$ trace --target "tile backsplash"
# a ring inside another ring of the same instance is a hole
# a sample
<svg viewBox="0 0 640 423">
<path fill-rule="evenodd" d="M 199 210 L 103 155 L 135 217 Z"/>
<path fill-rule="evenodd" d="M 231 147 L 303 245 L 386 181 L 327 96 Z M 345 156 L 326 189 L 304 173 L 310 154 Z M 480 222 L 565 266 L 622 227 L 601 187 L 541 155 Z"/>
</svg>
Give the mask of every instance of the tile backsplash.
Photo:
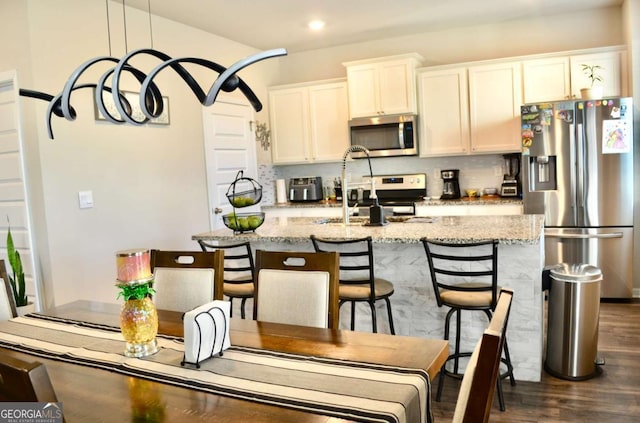
<svg viewBox="0 0 640 423">
<path fill-rule="evenodd" d="M 460 188 L 500 188 L 505 170 L 504 158 L 501 154 L 490 155 L 460 156 L 435 158 L 401 157 L 375 158 L 371 159 L 371 165 L 373 173 L 378 175 L 402 173 L 425 173 L 427 177 L 427 195 L 432 196 L 441 196 L 443 184 L 440 175 L 440 170 L 447 169 L 460 169 Z M 334 163 L 291 165 L 279 165 L 263 164 L 258 167 L 258 179 L 263 186 L 263 197 L 262 204 L 269 205 L 275 203 L 275 180 L 307 176 L 321 176 L 325 185 L 329 184 L 342 173 L 342 163 Z M 358 180 L 369 173 L 367 161 L 363 159 L 358 159 L 347 162 L 347 173 L 351 180 Z"/>
</svg>

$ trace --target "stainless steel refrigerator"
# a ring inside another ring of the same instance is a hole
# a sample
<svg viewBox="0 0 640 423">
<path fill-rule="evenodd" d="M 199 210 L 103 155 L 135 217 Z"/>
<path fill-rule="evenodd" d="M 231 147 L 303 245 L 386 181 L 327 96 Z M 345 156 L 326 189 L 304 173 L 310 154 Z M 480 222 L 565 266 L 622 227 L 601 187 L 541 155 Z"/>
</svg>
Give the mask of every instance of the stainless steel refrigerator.
<svg viewBox="0 0 640 423">
<path fill-rule="evenodd" d="M 523 105 L 521 109 L 522 151 L 522 177 L 524 210 L 525 214 L 545 214 L 545 264 L 568 263 L 587 263 L 602 269 L 601 298 L 632 298 L 633 216 L 633 143 L 632 98 L 614 98 L 610 99 L 555 102 Z"/>
</svg>

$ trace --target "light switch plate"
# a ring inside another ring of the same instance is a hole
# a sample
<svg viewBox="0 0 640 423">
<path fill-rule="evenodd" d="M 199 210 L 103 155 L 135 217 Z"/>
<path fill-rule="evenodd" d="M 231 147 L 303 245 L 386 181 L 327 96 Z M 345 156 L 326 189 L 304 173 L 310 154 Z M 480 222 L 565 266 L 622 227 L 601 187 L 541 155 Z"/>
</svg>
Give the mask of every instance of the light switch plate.
<svg viewBox="0 0 640 423">
<path fill-rule="evenodd" d="M 79 207 L 82 209 L 88 208 L 92 208 L 94 204 L 93 199 L 92 191 L 80 191 L 79 193 L 78 191 Z"/>
</svg>

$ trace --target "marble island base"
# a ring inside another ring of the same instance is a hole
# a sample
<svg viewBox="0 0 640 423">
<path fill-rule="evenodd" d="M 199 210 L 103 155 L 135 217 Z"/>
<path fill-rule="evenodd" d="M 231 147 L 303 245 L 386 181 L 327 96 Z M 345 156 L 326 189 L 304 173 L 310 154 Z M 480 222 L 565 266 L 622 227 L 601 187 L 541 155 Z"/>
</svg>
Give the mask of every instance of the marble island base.
<svg viewBox="0 0 640 423">
<path fill-rule="evenodd" d="M 507 338 L 516 380 L 540 381 L 542 369 L 543 339 L 543 294 L 541 290 L 541 274 L 544 263 L 544 244 L 540 230 L 535 240 L 501 240 L 498 249 L 498 282 L 500 286 L 515 291 L 508 326 Z M 430 278 L 427 260 L 423 246 L 414 239 L 401 242 L 394 238 L 393 243 L 374 238 L 374 253 L 376 276 L 387 279 L 393 283 L 395 291 L 391 298 L 396 335 L 430 338 L 442 338 L 444 333 L 444 320 L 448 307 L 437 307 Z M 269 236 L 261 237 L 259 233 L 233 237 L 236 242 L 240 238 L 251 241 L 252 249 L 292 251 L 314 251 L 309 238 L 299 237 L 290 238 Z M 462 350 L 471 351 L 488 323 L 483 312 L 462 311 Z M 355 329 L 359 331 L 371 331 L 370 311 L 367 305 L 361 304 L 357 308 Z M 390 333 L 384 301 L 379 301 L 377 305 L 378 332 Z M 194 239 L 205 239 L 227 243 L 231 242 L 228 232 L 217 231 L 193 236 Z M 341 309 L 340 326 L 345 329 L 350 328 L 350 304 L 345 304 Z M 452 322 L 451 335 L 453 339 L 455 326 L 455 318 Z M 288 224 L 295 224 L 290 218 Z M 240 315 L 238 309 L 233 315 Z M 227 236 L 217 236 L 223 233 Z"/>
</svg>

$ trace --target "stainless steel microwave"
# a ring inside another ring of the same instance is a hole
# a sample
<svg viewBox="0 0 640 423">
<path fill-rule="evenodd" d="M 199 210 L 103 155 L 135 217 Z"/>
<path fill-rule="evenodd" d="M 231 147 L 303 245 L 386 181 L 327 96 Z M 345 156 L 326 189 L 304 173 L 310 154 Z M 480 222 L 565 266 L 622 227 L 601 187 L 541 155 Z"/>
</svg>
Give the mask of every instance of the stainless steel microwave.
<svg viewBox="0 0 640 423">
<path fill-rule="evenodd" d="M 360 118 L 349 120 L 350 134 L 350 141 L 351 145 L 361 145 L 367 148 L 370 152 L 370 157 L 405 156 L 418 155 L 417 138 L 417 115 L 391 115 L 389 116 L 379 116 L 367 118 Z M 365 153 L 361 152 L 354 152 L 351 157 L 365 157 Z"/>
</svg>

